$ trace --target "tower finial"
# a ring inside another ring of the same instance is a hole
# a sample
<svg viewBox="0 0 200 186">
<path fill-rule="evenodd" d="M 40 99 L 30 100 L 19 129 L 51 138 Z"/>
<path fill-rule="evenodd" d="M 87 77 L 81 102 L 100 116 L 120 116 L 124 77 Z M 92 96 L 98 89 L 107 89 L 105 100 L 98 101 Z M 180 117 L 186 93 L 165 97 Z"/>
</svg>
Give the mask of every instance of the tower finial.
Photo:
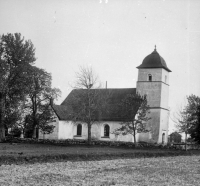
<svg viewBox="0 0 200 186">
<path fill-rule="evenodd" d="M 156 46 L 155 44 L 155 49 L 154 49 L 156 52 Z"/>
</svg>

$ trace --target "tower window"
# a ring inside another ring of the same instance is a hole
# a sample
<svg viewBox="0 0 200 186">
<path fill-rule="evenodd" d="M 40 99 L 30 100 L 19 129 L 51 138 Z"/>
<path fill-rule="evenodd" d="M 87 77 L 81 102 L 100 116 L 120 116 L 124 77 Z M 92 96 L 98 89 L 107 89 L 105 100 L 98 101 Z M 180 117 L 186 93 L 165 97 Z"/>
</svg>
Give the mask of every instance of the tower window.
<svg viewBox="0 0 200 186">
<path fill-rule="evenodd" d="M 77 135 L 80 136 L 82 135 L 82 126 L 83 125 L 79 124 L 77 126 Z"/>
<path fill-rule="evenodd" d="M 152 81 L 152 75 L 150 74 L 148 74 L 148 81 Z"/>
</svg>

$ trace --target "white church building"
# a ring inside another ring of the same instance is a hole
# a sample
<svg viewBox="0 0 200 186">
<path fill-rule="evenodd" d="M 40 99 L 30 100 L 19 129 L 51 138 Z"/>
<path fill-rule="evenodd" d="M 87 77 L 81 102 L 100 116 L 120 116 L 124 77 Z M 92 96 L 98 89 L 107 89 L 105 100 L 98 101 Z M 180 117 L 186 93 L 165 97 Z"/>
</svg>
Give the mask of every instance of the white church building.
<svg viewBox="0 0 200 186">
<path fill-rule="evenodd" d="M 111 98 L 110 98 L 112 106 L 110 108 L 115 106 L 128 94 L 134 94 L 137 92 L 141 95 L 147 94 L 148 105 L 150 106 L 150 115 L 151 119 L 148 121 L 147 125 L 151 132 L 143 133 L 139 133 L 135 136 L 137 141 L 142 141 L 167 144 L 168 134 L 169 110 L 168 104 L 169 92 L 169 72 L 172 72 L 167 66 L 165 61 L 158 53 L 156 49 L 149 55 L 145 57 L 141 65 L 137 67 L 138 69 L 138 77 L 137 84 L 136 88 L 117 88 L 107 89 L 107 90 L 111 92 Z M 68 119 L 68 114 L 67 103 L 71 96 L 77 91 L 81 91 L 83 89 L 74 89 L 60 105 L 53 105 L 52 107 L 55 113 L 56 117 L 55 121 L 52 123 L 55 127 L 53 133 L 45 135 L 45 139 L 87 139 L 87 125 L 81 122 L 74 123 Z M 93 139 L 103 140 L 122 141 L 134 142 L 134 139 L 132 135 L 116 135 L 112 133 L 116 128 L 119 128 L 122 121 L 121 120 L 117 113 L 113 114 L 113 113 L 107 115 L 100 120 L 97 124 L 92 124 L 91 134 Z M 43 138 L 43 134 L 39 133 L 39 138 Z M 102 89 L 103 92 L 105 89 Z"/>
</svg>

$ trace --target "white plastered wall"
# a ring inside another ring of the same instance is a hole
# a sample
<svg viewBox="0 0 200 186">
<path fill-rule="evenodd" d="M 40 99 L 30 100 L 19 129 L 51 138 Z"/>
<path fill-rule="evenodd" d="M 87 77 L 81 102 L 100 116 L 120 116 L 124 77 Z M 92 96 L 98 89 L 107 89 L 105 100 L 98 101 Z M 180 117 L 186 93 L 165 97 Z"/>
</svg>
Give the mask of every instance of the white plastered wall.
<svg viewBox="0 0 200 186">
<path fill-rule="evenodd" d="M 160 123 L 160 127 L 159 136 L 158 143 L 162 143 L 162 136 L 164 132 L 165 136 L 164 143 L 166 144 L 168 140 L 168 132 L 169 116 L 169 111 L 167 110 L 162 109 L 161 112 Z"/>
<path fill-rule="evenodd" d="M 160 68 L 155 68 L 153 69 L 139 69 L 138 74 L 138 81 L 148 81 L 148 74 L 151 74 L 152 76 L 152 81 L 161 81 L 162 77 L 162 69 Z"/>
<path fill-rule="evenodd" d="M 134 142 L 134 139 L 132 135 L 131 134 L 125 135 L 117 135 L 113 134 L 113 131 L 121 126 L 120 121 L 102 121 L 97 123 L 92 126 L 92 138 L 94 138 L 100 140 L 106 140 L 115 141 L 119 141 Z M 104 127 L 106 124 L 109 125 L 110 129 L 110 133 L 109 138 L 105 138 L 104 135 Z M 138 135 L 136 135 L 136 142 L 138 139 Z"/>
<path fill-rule="evenodd" d="M 70 121 L 66 121 L 60 120 L 59 123 L 59 132 L 58 139 L 73 139 L 73 128 L 74 126 L 72 122 Z"/>
</svg>

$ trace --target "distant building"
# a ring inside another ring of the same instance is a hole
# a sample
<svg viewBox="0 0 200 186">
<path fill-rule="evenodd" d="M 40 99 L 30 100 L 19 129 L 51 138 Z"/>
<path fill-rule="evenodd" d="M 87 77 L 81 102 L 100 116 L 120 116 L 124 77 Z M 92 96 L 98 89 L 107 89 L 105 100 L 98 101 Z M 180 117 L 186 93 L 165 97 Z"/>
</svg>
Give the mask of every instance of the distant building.
<svg viewBox="0 0 200 186">
<path fill-rule="evenodd" d="M 182 138 L 181 140 L 182 137 L 178 132 L 174 132 L 170 134 L 169 137 L 168 142 L 173 143 L 181 143 Z"/>
<path fill-rule="evenodd" d="M 166 144 L 168 137 L 168 131 L 169 109 L 168 105 L 169 89 L 169 73 L 171 70 L 167 67 L 166 63 L 156 50 L 156 49 L 149 55 L 145 57 L 141 65 L 137 67 L 139 69 L 138 74 L 137 88 L 106 89 L 112 93 L 110 99 L 111 104 L 109 108 L 115 108 L 126 95 L 131 93 L 134 94 L 137 92 L 142 95 L 147 94 L 148 105 L 150 106 L 151 118 L 148 122 L 147 126 L 151 131 L 147 133 L 141 133 L 136 136 L 137 141 L 142 141 L 160 143 Z M 56 121 L 53 124 L 55 125 L 55 129 L 53 133 L 45 136 L 45 138 L 56 139 L 87 139 L 87 127 L 84 123 L 78 122 L 76 126 L 69 119 L 68 114 L 69 116 L 68 102 L 75 92 L 81 93 L 82 89 L 74 89 L 60 105 L 53 105 L 52 107 L 57 117 Z M 122 119 L 119 114 L 112 114 L 114 113 L 102 116 L 101 120 L 98 125 L 92 125 L 92 137 L 100 140 L 129 141 L 134 142 L 132 135 L 121 136 L 117 136 L 111 133 L 113 130 L 119 127 Z M 105 89 L 99 89 L 103 92 Z M 43 135 L 40 135 L 40 138 L 43 138 Z M 92 92 L 95 89 L 91 89 Z"/>
</svg>

